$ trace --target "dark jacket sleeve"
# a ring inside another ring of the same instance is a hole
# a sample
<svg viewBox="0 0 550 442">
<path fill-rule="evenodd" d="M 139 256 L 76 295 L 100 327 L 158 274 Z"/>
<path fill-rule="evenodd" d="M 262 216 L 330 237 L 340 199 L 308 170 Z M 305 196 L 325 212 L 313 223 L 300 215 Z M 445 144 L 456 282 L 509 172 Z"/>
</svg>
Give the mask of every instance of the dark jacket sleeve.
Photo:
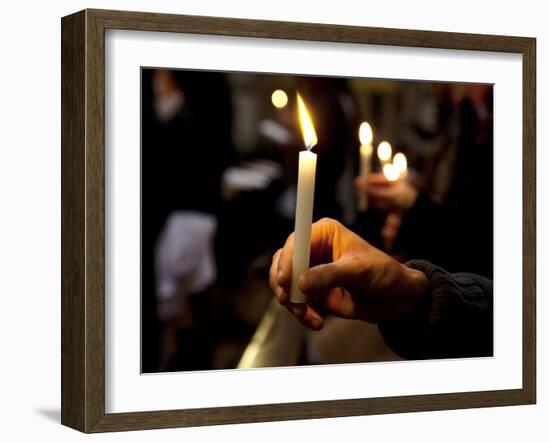
<svg viewBox="0 0 550 442">
<path fill-rule="evenodd" d="M 379 328 L 388 346 L 399 355 L 407 359 L 430 359 L 493 356 L 493 285 L 491 280 L 478 275 L 467 273 L 458 273 L 452 274 L 426 260 L 413 260 L 405 263 L 410 267 L 424 272 L 429 279 L 429 294 L 424 303 L 414 316 L 379 324 Z"/>
</svg>

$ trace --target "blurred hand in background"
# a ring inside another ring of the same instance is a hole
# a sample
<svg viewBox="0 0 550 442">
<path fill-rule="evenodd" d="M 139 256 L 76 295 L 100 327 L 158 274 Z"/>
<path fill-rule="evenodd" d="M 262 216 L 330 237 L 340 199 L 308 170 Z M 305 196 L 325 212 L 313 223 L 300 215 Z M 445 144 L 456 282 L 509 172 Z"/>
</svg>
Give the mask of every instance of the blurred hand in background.
<svg viewBox="0 0 550 442">
<path fill-rule="evenodd" d="M 383 173 L 369 174 L 367 178 L 360 176 L 355 179 L 355 183 L 356 189 L 368 193 L 369 201 L 373 208 L 385 211 L 406 211 L 413 207 L 418 196 L 418 191 L 414 185 L 405 177 L 392 181 L 387 180 Z"/>
</svg>

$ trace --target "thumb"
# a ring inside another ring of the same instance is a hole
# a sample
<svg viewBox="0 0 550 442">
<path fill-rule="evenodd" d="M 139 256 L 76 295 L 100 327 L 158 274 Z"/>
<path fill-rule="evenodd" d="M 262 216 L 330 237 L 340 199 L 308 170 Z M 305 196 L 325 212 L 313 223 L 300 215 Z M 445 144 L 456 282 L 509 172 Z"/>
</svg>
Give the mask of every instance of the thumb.
<svg viewBox="0 0 550 442">
<path fill-rule="evenodd" d="M 300 289 L 305 293 L 316 293 L 327 292 L 336 287 L 343 287 L 346 285 L 347 273 L 343 264 L 342 260 L 338 260 L 331 263 L 323 264 L 310 268 L 301 275 L 299 282 Z"/>
</svg>

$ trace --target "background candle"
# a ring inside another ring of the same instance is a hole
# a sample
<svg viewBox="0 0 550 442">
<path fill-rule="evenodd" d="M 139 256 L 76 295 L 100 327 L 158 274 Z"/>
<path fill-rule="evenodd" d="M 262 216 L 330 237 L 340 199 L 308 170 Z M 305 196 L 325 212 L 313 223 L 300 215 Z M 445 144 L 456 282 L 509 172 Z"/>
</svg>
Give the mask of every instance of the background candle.
<svg viewBox="0 0 550 442">
<path fill-rule="evenodd" d="M 359 211 L 366 211 L 368 207 L 368 199 L 365 187 L 367 184 L 368 175 L 371 170 L 373 146 L 372 145 L 373 135 L 372 130 L 368 122 L 364 122 L 360 125 L 359 132 L 359 138 L 361 143 L 360 148 L 360 175 L 364 184 L 358 194 L 358 207 Z"/>
<path fill-rule="evenodd" d="M 301 274 L 309 268 L 311 240 L 311 227 L 312 221 L 317 155 L 309 150 L 317 144 L 317 139 L 315 129 L 306 107 L 299 94 L 297 97 L 300 124 L 305 145 L 308 150 L 300 152 L 299 157 L 299 163 L 297 193 L 295 219 L 294 246 L 292 266 L 292 279 L 291 286 L 290 301 L 294 303 L 305 303 L 307 299 L 305 294 L 298 288 L 298 281 Z"/>
</svg>

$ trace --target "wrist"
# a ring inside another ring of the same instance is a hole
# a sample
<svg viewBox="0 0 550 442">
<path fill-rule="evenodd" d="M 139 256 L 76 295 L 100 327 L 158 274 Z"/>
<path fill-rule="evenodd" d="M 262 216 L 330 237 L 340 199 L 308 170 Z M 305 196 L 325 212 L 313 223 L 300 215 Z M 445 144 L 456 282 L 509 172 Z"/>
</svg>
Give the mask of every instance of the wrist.
<svg viewBox="0 0 550 442">
<path fill-rule="evenodd" d="M 428 295 L 429 289 L 429 282 L 428 278 L 425 273 L 420 270 L 414 269 L 404 264 L 402 264 L 405 274 L 405 291 L 412 302 L 411 305 L 417 306 Z"/>
</svg>

